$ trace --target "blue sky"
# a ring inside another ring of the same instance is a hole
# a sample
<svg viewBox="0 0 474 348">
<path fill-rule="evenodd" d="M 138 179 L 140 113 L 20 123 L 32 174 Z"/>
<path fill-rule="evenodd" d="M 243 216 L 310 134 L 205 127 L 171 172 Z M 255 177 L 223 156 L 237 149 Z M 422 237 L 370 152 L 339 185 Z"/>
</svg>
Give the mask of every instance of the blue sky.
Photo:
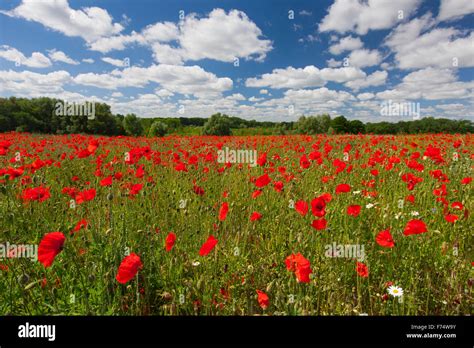
<svg viewBox="0 0 474 348">
<path fill-rule="evenodd" d="M 237 1 L 120 0 L 80 1 L 17 0 L 3 1 L 0 6 L 0 96 L 30 97 L 47 96 L 72 101 L 93 100 L 109 103 L 114 113 L 134 113 L 143 117 L 208 117 L 216 111 L 249 119 L 283 121 L 295 120 L 301 115 L 328 113 L 368 122 L 410 120 L 414 115 L 381 114 L 383 104 L 414 105 L 419 102 L 422 116 L 474 119 L 474 0 L 401 0 Z"/>
</svg>

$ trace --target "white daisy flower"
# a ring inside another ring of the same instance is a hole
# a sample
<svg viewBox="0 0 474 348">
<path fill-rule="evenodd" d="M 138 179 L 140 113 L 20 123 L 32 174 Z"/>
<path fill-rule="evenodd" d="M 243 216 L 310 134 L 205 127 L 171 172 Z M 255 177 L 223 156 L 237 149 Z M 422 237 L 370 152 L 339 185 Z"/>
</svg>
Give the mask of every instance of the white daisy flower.
<svg viewBox="0 0 474 348">
<path fill-rule="evenodd" d="M 366 205 L 366 208 L 369 209 L 375 206 L 373 205 L 375 204 L 370 203 Z"/>
<path fill-rule="evenodd" d="M 419 212 L 415 211 L 412 211 L 411 214 L 413 216 L 419 216 Z"/>
<path fill-rule="evenodd" d="M 191 264 L 196 267 L 200 265 L 200 262 L 199 261 L 195 261 Z"/>
<path fill-rule="evenodd" d="M 362 192 L 360 191 L 354 191 L 352 192 L 354 195 L 359 194 Z"/>
<path fill-rule="evenodd" d="M 388 293 L 394 297 L 402 297 L 403 295 L 403 289 L 401 287 L 395 286 L 390 286 L 387 291 L 388 291 Z"/>
</svg>

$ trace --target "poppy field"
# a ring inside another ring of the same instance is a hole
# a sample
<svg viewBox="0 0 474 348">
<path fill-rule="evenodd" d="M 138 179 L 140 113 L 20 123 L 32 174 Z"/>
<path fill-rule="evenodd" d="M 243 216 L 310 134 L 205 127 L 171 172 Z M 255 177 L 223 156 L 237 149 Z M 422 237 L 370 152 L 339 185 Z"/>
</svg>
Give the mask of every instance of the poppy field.
<svg viewBox="0 0 474 348">
<path fill-rule="evenodd" d="M 170 136 L 159 138 L 87 136 L 83 135 L 37 135 L 13 132 L 0 134 L 0 246 L 0 315 L 454 315 L 466 315 L 472 313 L 473 260 L 472 181 L 473 135 L 424 134 L 420 135 L 351 135 L 219 137 L 211 136 Z M 248 161 L 245 150 L 256 154 L 255 162 Z M 218 154 L 225 149 L 230 155 L 221 161 Z"/>
</svg>

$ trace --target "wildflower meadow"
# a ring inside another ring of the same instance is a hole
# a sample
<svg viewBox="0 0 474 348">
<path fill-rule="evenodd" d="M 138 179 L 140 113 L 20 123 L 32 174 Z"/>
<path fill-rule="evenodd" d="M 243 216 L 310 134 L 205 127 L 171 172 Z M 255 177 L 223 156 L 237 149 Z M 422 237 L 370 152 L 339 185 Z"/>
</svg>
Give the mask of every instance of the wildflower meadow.
<svg viewBox="0 0 474 348">
<path fill-rule="evenodd" d="M 366 315 L 466 315 L 472 311 L 473 257 L 472 190 L 473 135 L 426 134 L 422 135 L 212 136 L 167 136 L 162 138 L 89 136 L 81 135 L 39 135 L 12 132 L 0 134 L 0 314 L 6 315 Z"/>
</svg>

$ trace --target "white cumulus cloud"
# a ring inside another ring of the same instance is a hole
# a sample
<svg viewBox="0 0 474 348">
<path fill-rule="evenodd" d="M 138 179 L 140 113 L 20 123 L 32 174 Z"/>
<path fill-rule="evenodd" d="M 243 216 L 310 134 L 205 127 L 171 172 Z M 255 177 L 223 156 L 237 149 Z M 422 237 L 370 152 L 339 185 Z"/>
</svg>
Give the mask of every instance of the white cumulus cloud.
<svg viewBox="0 0 474 348">
<path fill-rule="evenodd" d="M 79 62 L 67 56 L 64 52 L 53 49 L 48 52 L 49 57 L 54 61 L 57 62 L 62 62 L 67 64 L 76 65 L 80 64 Z"/>
<path fill-rule="evenodd" d="M 407 19 L 417 8 L 422 0 L 370 0 L 366 1 L 356 0 L 336 0 L 329 8 L 328 13 L 319 25 L 320 32 L 333 31 L 343 33 L 353 31 L 361 35 L 365 35 L 370 30 L 388 29 L 397 24 L 400 20 Z"/>
<path fill-rule="evenodd" d="M 26 57 L 23 53 L 14 48 L 7 45 L 2 45 L 0 48 L 0 57 L 9 61 L 14 62 L 18 66 L 24 65 L 25 66 L 35 68 L 43 68 L 51 66 L 52 64 L 49 58 L 39 52 L 33 52 L 30 57 Z"/>
<path fill-rule="evenodd" d="M 18 6 L 10 11 L 2 11 L 2 13 L 9 16 L 21 18 L 39 23 L 48 28 L 62 33 L 67 36 L 74 37 L 81 37 L 88 42 L 96 40 L 102 37 L 109 36 L 116 34 L 123 30 L 123 26 L 118 23 L 113 23 L 113 19 L 107 11 L 98 7 L 85 7 L 79 10 L 72 9 L 67 0 L 23 0 Z"/>
</svg>

